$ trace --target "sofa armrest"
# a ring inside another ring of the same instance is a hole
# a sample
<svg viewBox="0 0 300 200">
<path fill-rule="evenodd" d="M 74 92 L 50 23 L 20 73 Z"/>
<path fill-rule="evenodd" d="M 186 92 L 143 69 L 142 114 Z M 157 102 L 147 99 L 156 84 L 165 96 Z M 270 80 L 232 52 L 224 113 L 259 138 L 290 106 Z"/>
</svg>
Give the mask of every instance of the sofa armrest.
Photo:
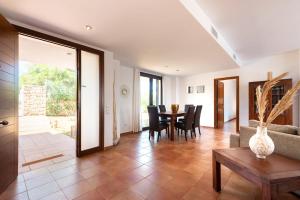
<svg viewBox="0 0 300 200">
<path fill-rule="evenodd" d="M 230 135 L 230 148 L 233 148 L 240 147 L 240 136 L 241 135 L 237 134 L 234 133 Z"/>
</svg>

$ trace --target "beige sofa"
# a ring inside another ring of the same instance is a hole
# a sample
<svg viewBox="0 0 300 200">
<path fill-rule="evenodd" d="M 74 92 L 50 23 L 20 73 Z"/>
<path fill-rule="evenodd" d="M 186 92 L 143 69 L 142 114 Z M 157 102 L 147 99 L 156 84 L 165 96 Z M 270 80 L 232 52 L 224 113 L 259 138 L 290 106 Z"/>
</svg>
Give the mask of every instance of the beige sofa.
<svg viewBox="0 0 300 200">
<path fill-rule="evenodd" d="M 282 125 L 270 125 L 273 126 L 269 128 L 268 131 L 269 136 L 271 137 L 275 145 L 275 152 L 282 155 L 292 158 L 300 160 L 300 130 L 298 127 Z M 257 122 L 255 121 L 250 121 L 249 123 L 249 127 L 244 127 L 243 125 L 240 129 L 240 133 L 238 134 L 231 134 L 230 137 L 230 146 L 231 148 L 236 147 L 248 147 L 249 140 L 252 135 L 256 133 Z"/>
</svg>

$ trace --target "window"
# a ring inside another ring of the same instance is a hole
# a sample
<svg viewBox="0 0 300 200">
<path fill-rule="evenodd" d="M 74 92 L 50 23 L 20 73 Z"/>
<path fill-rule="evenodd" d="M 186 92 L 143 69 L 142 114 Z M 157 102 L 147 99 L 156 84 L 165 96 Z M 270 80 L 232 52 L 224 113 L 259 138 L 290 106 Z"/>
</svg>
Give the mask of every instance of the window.
<svg viewBox="0 0 300 200">
<path fill-rule="evenodd" d="M 154 75 L 141 72 L 140 76 L 140 85 L 141 103 L 140 107 L 141 105 L 140 113 L 141 111 L 142 124 L 143 130 L 144 130 L 148 129 L 149 123 L 149 118 L 147 108 L 148 105 L 160 105 L 162 102 L 162 78 L 163 77 Z"/>
</svg>

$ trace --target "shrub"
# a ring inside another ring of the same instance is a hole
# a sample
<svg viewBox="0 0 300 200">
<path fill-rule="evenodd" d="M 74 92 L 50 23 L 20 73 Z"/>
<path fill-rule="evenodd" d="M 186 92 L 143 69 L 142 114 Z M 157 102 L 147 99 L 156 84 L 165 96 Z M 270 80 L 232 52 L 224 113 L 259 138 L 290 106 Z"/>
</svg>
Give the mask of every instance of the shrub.
<svg viewBox="0 0 300 200">
<path fill-rule="evenodd" d="M 45 65 L 36 64 L 30 67 L 27 73 L 21 75 L 20 80 L 20 88 L 25 85 L 33 85 L 46 86 L 47 90 L 47 101 L 46 105 L 47 105 L 46 111 L 48 116 L 68 116 L 75 115 L 76 111 L 76 72 L 72 70 L 65 68 L 56 68 Z"/>
</svg>

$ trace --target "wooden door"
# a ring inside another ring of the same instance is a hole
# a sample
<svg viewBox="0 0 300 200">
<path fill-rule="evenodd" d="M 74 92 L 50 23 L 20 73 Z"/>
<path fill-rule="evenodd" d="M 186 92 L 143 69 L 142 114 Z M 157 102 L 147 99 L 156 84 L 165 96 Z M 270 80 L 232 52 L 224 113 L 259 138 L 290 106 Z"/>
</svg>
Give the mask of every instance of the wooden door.
<svg viewBox="0 0 300 200">
<path fill-rule="evenodd" d="M 283 79 L 285 80 L 281 80 L 278 84 L 273 87 L 271 92 L 270 97 L 269 111 L 268 115 L 269 115 L 271 111 L 275 106 L 282 98 L 286 93 L 288 90 L 292 88 L 292 80 L 290 79 Z M 293 110 L 292 105 L 291 107 L 279 115 L 272 123 L 275 124 L 288 125 L 292 125 L 293 123 Z"/>
<path fill-rule="evenodd" d="M 217 114 L 218 128 L 223 128 L 224 126 L 224 83 L 220 81 L 218 81 L 218 92 L 217 97 L 218 95 L 217 102 Z"/>
<path fill-rule="evenodd" d="M 267 118 L 273 108 L 278 102 L 292 86 L 292 79 L 284 79 L 279 81 L 279 83 L 274 86 L 268 96 L 268 106 L 266 111 L 265 118 Z M 259 86 L 263 87 L 263 86 L 266 81 L 261 81 L 257 82 L 250 82 L 249 85 L 249 120 L 258 120 L 258 111 L 256 103 L 256 88 Z M 292 107 L 291 107 L 279 115 L 272 123 L 275 124 L 288 125 L 292 125 L 293 121 L 293 118 Z"/>
<path fill-rule="evenodd" d="M 18 174 L 18 133 L 17 118 L 18 98 L 17 94 L 18 76 L 18 33 L 14 28 L 4 17 L 0 15 L 0 85 L 0 162 L 1 160 L 0 169 L 0 194 L 6 189 L 9 184 L 15 180 Z"/>
</svg>

